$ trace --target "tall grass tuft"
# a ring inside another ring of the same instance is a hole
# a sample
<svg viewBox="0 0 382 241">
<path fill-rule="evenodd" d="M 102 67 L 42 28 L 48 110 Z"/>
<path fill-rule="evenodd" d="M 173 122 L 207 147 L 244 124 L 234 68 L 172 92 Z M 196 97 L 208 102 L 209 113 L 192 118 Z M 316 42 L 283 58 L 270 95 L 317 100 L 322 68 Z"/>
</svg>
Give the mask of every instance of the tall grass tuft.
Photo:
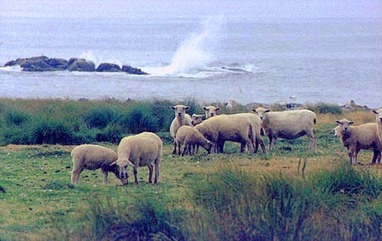
<svg viewBox="0 0 382 241">
<path fill-rule="evenodd" d="M 158 132 L 161 128 L 162 127 L 158 125 L 159 121 L 157 116 L 153 115 L 152 110 L 152 106 L 150 102 L 141 102 L 143 103 L 138 103 L 130 107 L 127 111 L 127 116 L 125 122 L 125 124 L 129 133 L 133 133 L 134 134 L 139 133 L 145 131 Z"/>
<path fill-rule="evenodd" d="M 72 143 L 73 139 L 72 133 L 69 127 L 66 126 L 62 121 L 53 119 L 44 119 L 46 120 L 37 121 L 33 123 L 29 131 L 30 143 L 37 144 L 68 144 Z"/>
<path fill-rule="evenodd" d="M 136 197 L 135 201 L 131 204 L 122 203 L 116 204 L 108 197 L 105 202 L 98 197 L 94 198 L 89 202 L 90 206 L 90 211 L 87 216 L 88 220 L 92 223 L 93 237 L 97 240 L 186 240 L 181 231 L 175 224 L 181 222 L 181 213 L 177 213 L 169 210 L 161 200 L 148 194 L 143 197 Z"/>
</svg>

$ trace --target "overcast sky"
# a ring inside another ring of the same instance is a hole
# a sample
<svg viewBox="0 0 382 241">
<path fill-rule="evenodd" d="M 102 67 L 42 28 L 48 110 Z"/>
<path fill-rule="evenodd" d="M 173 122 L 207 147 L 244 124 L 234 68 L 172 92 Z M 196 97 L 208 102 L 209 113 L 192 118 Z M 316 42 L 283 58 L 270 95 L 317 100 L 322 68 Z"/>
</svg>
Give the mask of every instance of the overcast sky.
<svg viewBox="0 0 382 241">
<path fill-rule="evenodd" d="M 116 17 L 120 18 L 137 17 L 149 18 L 157 16 L 163 16 L 164 11 L 170 17 L 198 17 L 215 14 L 223 14 L 232 18 L 247 16 L 262 18 L 331 18 L 335 17 L 340 18 L 382 18 L 382 0 L 275 0 L 177 0 L 67 0 L 63 1 L 43 0 L 21 0 L 17 1 L 5 0 L 0 0 L 0 14 L 1 18 L 30 16 L 31 17 L 76 17 L 80 16 L 85 17 Z"/>
</svg>

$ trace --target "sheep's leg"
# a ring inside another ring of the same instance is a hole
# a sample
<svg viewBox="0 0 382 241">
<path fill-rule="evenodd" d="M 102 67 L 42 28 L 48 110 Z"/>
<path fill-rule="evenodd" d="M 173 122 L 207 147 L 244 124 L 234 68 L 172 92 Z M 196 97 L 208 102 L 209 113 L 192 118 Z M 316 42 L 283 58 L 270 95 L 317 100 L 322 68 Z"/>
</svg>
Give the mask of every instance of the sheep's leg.
<svg viewBox="0 0 382 241">
<path fill-rule="evenodd" d="M 376 160 L 378 160 L 375 162 L 380 163 L 381 159 L 381 153 L 382 155 L 381 151 L 378 151 L 378 155 Z"/>
<path fill-rule="evenodd" d="M 153 170 L 153 166 L 154 165 L 150 164 L 146 167 L 148 167 L 148 182 L 151 183 L 152 183 L 152 178 Z"/>
<path fill-rule="evenodd" d="M 135 184 L 138 184 L 138 180 L 137 175 L 138 171 L 137 170 L 138 167 L 134 166 L 133 168 L 133 172 L 135 180 Z"/>
<path fill-rule="evenodd" d="M 108 171 L 103 169 L 100 171 L 102 171 L 103 177 L 103 182 L 105 185 L 108 181 Z"/>
<path fill-rule="evenodd" d="M 179 155 L 184 156 L 185 155 L 187 151 L 188 145 L 184 145 L 182 153 Z"/>
<path fill-rule="evenodd" d="M 174 140 L 174 146 L 172 154 L 173 155 L 177 154 L 176 153 L 177 148 L 177 144 Z"/>
<path fill-rule="evenodd" d="M 312 131 L 311 133 L 307 133 L 307 135 L 309 139 L 309 150 L 314 150 L 316 146 L 316 139 Z"/>
<path fill-rule="evenodd" d="M 379 156 L 380 151 L 378 150 L 373 149 L 373 156 L 371 162 L 371 164 L 376 164 L 377 160 Z"/>
<path fill-rule="evenodd" d="M 263 154 L 267 153 L 266 152 L 266 150 L 264 142 L 262 138 L 260 137 L 262 136 L 258 136 L 257 141 L 256 152 L 258 148 L 258 145 L 259 143 L 262 149 Z"/>
<path fill-rule="evenodd" d="M 159 157 L 155 159 L 154 164 L 155 172 L 154 176 L 155 174 L 154 179 L 154 183 L 158 183 L 159 177 L 160 167 L 159 162 L 160 164 L 160 160 Z"/>
<path fill-rule="evenodd" d="M 269 150 L 272 150 L 274 147 L 275 149 L 276 137 L 274 137 L 271 135 L 268 136 L 269 140 Z"/>
<path fill-rule="evenodd" d="M 72 172 L 71 181 L 73 184 L 77 184 L 79 180 L 79 177 L 80 173 L 85 169 L 81 168 L 74 168 Z"/>
</svg>

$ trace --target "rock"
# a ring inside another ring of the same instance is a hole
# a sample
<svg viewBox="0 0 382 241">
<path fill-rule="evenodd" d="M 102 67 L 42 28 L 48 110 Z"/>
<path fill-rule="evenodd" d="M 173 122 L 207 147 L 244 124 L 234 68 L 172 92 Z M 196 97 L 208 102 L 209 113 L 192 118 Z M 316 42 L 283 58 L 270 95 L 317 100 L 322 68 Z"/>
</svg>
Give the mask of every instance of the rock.
<svg viewBox="0 0 382 241">
<path fill-rule="evenodd" d="M 39 59 L 37 60 L 33 60 L 27 61 L 20 65 L 23 71 L 41 72 L 44 71 L 54 71 L 55 69 L 43 60 Z"/>
<path fill-rule="evenodd" d="M 48 64 L 56 69 L 60 70 L 64 70 L 66 69 L 68 65 L 68 61 L 64 59 L 56 58 L 49 58 L 47 62 Z"/>
<path fill-rule="evenodd" d="M 97 67 L 96 71 L 99 72 L 121 72 L 122 70 L 120 66 L 116 64 L 108 63 L 102 63 Z"/>
<path fill-rule="evenodd" d="M 122 67 L 122 71 L 130 74 L 141 75 L 148 75 L 148 73 L 142 71 L 141 69 L 132 67 L 128 65 L 123 65 Z"/>
<path fill-rule="evenodd" d="M 95 71 L 95 65 L 92 61 L 88 61 L 84 59 L 80 58 L 79 59 L 75 58 L 71 58 L 68 62 L 68 67 L 66 68 L 70 71 L 82 71 L 91 72 Z"/>
</svg>

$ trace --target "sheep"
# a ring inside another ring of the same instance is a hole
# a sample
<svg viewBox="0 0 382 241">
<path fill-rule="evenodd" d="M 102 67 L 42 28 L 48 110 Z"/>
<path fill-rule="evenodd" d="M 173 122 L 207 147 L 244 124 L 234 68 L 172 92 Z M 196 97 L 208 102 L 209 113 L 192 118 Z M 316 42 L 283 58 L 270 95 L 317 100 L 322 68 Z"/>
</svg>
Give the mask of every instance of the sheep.
<svg viewBox="0 0 382 241">
<path fill-rule="evenodd" d="M 152 184 L 153 167 L 155 170 L 154 183 L 157 183 L 159 178 L 159 173 L 160 163 L 162 158 L 163 148 L 163 143 L 160 137 L 153 133 L 149 132 L 143 132 L 136 135 L 125 137 L 121 140 L 118 146 L 118 158 L 115 163 L 118 165 L 119 173 L 119 178 L 126 178 L 126 183 L 127 185 L 128 173 L 128 167 L 129 165 L 133 166 L 133 171 L 135 180 L 135 184 L 138 184 L 138 180 L 137 175 L 138 171 L 138 167 L 147 166 L 149 175 L 148 176 L 148 182 Z"/>
<path fill-rule="evenodd" d="M 376 119 L 377 127 L 378 125 L 377 131 L 379 138 L 379 139 L 382 144 L 382 108 L 381 108 L 377 110 L 373 110 L 373 111 L 376 115 Z"/>
<path fill-rule="evenodd" d="M 71 151 L 71 155 L 73 163 L 73 168 L 71 177 L 71 181 L 73 184 L 77 184 L 79 180 L 79 176 L 83 170 L 95 170 L 101 168 L 104 177 L 103 182 L 107 183 L 108 172 L 113 172 L 120 180 L 123 185 L 127 183 L 127 179 L 123 178 L 119 178 L 119 172 L 116 165 L 111 164 L 117 160 L 117 156 L 116 152 L 108 148 L 97 145 L 85 144 L 76 147 Z"/>
<path fill-rule="evenodd" d="M 345 119 L 336 121 L 335 135 L 339 138 L 343 146 L 347 148 L 349 158 L 349 162 L 356 164 L 359 151 L 362 149 L 373 149 L 373 156 L 370 164 L 380 163 L 381 157 L 382 146 L 377 133 L 377 123 L 368 123 L 356 126 L 351 126 L 355 122 Z"/>
<path fill-rule="evenodd" d="M 211 105 L 209 106 L 203 106 L 203 110 L 205 111 L 205 115 L 206 119 L 211 118 L 209 117 L 213 117 L 217 115 L 218 111 L 222 110 L 221 109 L 220 107 L 216 107 Z"/>
<path fill-rule="evenodd" d="M 252 122 L 254 127 L 255 140 L 254 147 L 254 151 L 256 154 L 258 147 L 259 143 L 261 147 L 264 154 L 266 153 L 265 145 L 263 140 L 261 136 L 262 130 L 263 130 L 262 125 L 262 121 L 256 114 L 252 113 L 239 113 L 233 115 L 239 115 L 248 116 Z"/>
<path fill-rule="evenodd" d="M 193 114 L 191 117 L 191 126 L 195 126 L 199 124 L 203 121 L 203 115 L 197 114 Z"/>
<path fill-rule="evenodd" d="M 206 120 L 194 127 L 196 129 L 202 133 L 205 138 L 211 141 L 213 146 L 212 149 L 215 153 L 223 151 L 222 144 L 226 141 L 230 141 L 237 142 L 241 143 L 241 147 L 240 151 L 244 153 L 245 146 L 247 146 L 249 152 L 253 152 L 253 148 L 255 141 L 254 127 L 252 122 L 248 116 L 243 116 L 232 114 L 234 115 L 220 115 L 210 118 Z"/>
<path fill-rule="evenodd" d="M 313 127 L 316 122 L 316 115 L 314 112 L 305 109 L 301 110 L 291 110 L 276 112 L 272 112 L 268 109 L 260 107 L 252 110 L 259 116 L 263 123 L 263 128 L 269 140 L 269 150 L 273 149 L 276 145 L 276 141 L 278 137 L 286 139 L 295 139 L 305 135 L 309 138 L 309 149 L 314 150 L 316 143 L 315 136 L 313 131 Z"/>
<path fill-rule="evenodd" d="M 212 143 L 201 134 L 198 130 L 193 127 L 187 126 L 181 126 L 178 130 L 176 137 L 177 146 L 178 148 L 178 154 L 182 156 L 186 153 L 187 150 L 190 155 L 196 154 L 195 153 L 195 147 L 200 145 L 201 146 L 208 152 L 208 155 L 210 153 L 212 145 Z M 181 152 L 181 147 L 183 143 L 184 145 L 183 152 Z"/>
<path fill-rule="evenodd" d="M 190 109 L 190 106 L 180 105 L 176 105 L 171 107 L 175 112 L 175 116 L 173 120 L 170 125 L 170 133 L 174 141 L 174 146 L 172 154 L 176 154 L 176 150 L 177 148 L 175 138 L 176 140 L 176 133 L 180 126 L 186 125 L 190 126 L 192 121 L 191 116 L 185 113 L 186 111 Z"/>
</svg>

